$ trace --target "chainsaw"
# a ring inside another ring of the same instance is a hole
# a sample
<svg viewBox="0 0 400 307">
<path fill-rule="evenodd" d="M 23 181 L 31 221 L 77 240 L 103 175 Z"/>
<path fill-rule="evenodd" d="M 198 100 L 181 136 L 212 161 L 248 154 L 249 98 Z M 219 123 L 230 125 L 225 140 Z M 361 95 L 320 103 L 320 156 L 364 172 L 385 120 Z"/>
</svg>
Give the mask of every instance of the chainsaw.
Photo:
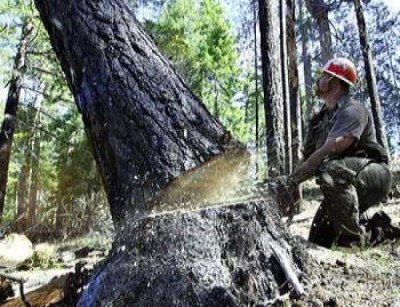
<svg viewBox="0 0 400 307">
<path fill-rule="evenodd" d="M 299 212 L 300 198 L 301 200 L 299 187 L 291 182 L 290 177 L 286 176 L 279 176 L 271 179 L 267 181 L 268 190 L 271 197 L 278 205 L 280 210 L 283 215 L 288 217 L 286 224 L 289 225 L 292 221 L 295 214 Z"/>
</svg>

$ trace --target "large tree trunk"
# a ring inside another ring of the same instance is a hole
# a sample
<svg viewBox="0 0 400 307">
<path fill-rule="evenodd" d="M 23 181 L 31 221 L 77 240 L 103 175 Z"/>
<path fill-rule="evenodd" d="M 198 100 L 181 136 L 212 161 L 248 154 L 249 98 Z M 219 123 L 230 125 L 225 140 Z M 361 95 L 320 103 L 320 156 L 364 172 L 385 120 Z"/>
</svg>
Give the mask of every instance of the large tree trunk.
<svg viewBox="0 0 400 307">
<path fill-rule="evenodd" d="M 321 48 L 321 63 L 324 65 L 327 61 L 333 57 L 333 52 L 329 21 L 328 17 L 329 9 L 328 5 L 324 3 L 324 0 L 306 0 L 306 4 L 309 11 L 316 23 L 318 28 L 320 42 Z"/>
<path fill-rule="evenodd" d="M 266 137 L 268 156 L 268 162 L 269 168 L 274 167 L 278 173 L 284 173 L 285 168 L 284 143 L 283 134 L 284 130 L 283 115 L 282 86 L 279 47 L 279 20 L 279 0 L 269 1 L 259 0 L 259 13 L 261 41 L 261 48 L 263 75 L 264 103 L 266 130 Z"/>
<path fill-rule="evenodd" d="M 60 61 L 67 80 L 85 124 L 86 129 L 105 187 L 114 221 L 118 222 L 129 212 L 139 214 L 145 213 L 145 201 L 176 176 L 199 165 L 213 156 L 224 152 L 230 137 L 218 121 L 213 118 L 198 99 L 187 87 L 141 28 L 136 25 L 132 17 L 132 12 L 121 1 L 71 1 L 67 3 L 60 1 L 38 1 L 36 3 L 48 32 L 55 51 Z"/>
<path fill-rule="evenodd" d="M 258 200 L 252 204 L 227 206 L 225 202 L 216 204 L 221 194 L 233 192 L 243 186 L 235 179 L 242 178 L 248 156 L 242 149 L 226 151 L 229 137 L 226 131 L 210 114 L 186 86 L 135 22 L 131 10 L 119 0 L 85 1 L 37 0 L 35 1 L 82 115 L 98 166 L 102 175 L 114 220 L 119 222 L 127 211 L 136 211 L 119 229 L 119 234 L 109 258 L 93 278 L 80 301 L 81 306 L 107 305 L 122 306 L 223 306 L 229 303 L 234 306 L 262 303 L 290 289 L 278 287 L 287 279 L 284 273 L 290 274 L 291 283 L 297 284 L 297 295 L 303 291 L 296 278 L 296 258 L 287 234 L 281 225 L 276 204 Z M 149 197 L 169 182 L 168 186 L 149 202 Z M 205 165 L 189 172 L 184 172 L 204 163 Z"/>
<path fill-rule="evenodd" d="M 373 117 L 375 126 L 377 141 L 388 151 L 388 145 L 386 135 L 380 103 L 378 94 L 377 90 L 376 81 L 375 71 L 373 65 L 373 58 L 371 50 L 369 45 L 367 29 L 363 12 L 362 3 L 358 0 L 354 0 L 355 8 L 359 31 L 360 41 L 364 63 L 369 94 Z"/>
<path fill-rule="evenodd" d="M 23 26 L 19 47 L 15 59 L 12 76 L 9 87 L 8 95 L 5 108 L 4 119 L 1 127 L 0 136 L 0 223 L 1 223 L 4 207 L 8 176 L 8 171 L 10 159 L 12 142 L 16 123 L 16 118 L 22 85 L 23 73 L 23 69 L 25 65 L 25 59 L 29 42 L 29 38 L 33 28 L 31 24 L 26 19 Z"/>
</svg>

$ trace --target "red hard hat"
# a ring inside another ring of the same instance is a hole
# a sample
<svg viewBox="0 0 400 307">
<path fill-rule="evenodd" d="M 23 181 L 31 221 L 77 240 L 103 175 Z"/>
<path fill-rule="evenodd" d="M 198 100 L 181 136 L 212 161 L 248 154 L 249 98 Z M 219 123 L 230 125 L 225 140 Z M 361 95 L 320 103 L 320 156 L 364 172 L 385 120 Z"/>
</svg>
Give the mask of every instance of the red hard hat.
<svg viewBox="0 0 400 307">
<path fill-rule="evenodd" d="M 355 67 L 353 63 L 349 60 L 345 58 L 334 58 L 329 61 L 326 64 L 323 68 L 323 71 L 340 79 L 352 86 L 355 86 L 355 84 L 357 80 L 357 72 Z"/>
</svg>

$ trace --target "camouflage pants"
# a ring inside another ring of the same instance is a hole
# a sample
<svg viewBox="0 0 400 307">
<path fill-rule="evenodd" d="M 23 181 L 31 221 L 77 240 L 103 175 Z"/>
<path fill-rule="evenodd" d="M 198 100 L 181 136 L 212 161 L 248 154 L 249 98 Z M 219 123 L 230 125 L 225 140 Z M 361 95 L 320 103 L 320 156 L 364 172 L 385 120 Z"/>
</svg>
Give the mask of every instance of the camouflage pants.
<svg viewBox="0 0 400 307">
<path fill-rule="evenodd" d="M 320 167 L 317 174 L 317 182 L 320 186 L 324 199 L 319 208 L 314 218 L 310 232 L 309 239 L 310 241 L 326 247 L 330 247 L 334 244 L 341 245 L 345 245 L 362 244 L 367 243 L 369 235 L 360 222 L 360 215 L 369 208 L 383 200 L 390 190 L 391 184 L 391 172 L 386 164 L 373 162 L 366 158 L 354 157 L 346 157 L 346 158 L 324 162 Z"/>
</svg>

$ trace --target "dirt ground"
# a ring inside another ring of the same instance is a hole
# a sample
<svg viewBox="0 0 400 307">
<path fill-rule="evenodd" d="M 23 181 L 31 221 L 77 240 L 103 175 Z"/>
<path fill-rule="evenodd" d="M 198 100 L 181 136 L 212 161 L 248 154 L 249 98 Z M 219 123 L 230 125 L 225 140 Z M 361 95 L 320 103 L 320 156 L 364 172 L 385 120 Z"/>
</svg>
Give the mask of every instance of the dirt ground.
<svg viewBox="0 0 400 307">
<path fill-rule="evenodd" d="M 299 300 L 282 299 L 277 305 L 286 306 L 387 306 L 400 307 L 400 241 L 396 242 L 385 242 L 379 246 L 362 249 L 358 248 L 340 248 L 326 249 L 307 242 L 307 252 L 312 260 L 309 268 L 312 273 L 307 283 L 305 297 Z M 295 217 L 289 229 L 292 234 L 306 241 L 312 220 L 319 204 L 318 200 L 309 201 L 305 200 L 303 204 L 303 211 Z M 400 219 L 400 198 L 389 200 L 387 204 L 375 208 L 371 211 L 383 210 L 390 216 L 394 225 L 399 225 Z"/>
</svg>

